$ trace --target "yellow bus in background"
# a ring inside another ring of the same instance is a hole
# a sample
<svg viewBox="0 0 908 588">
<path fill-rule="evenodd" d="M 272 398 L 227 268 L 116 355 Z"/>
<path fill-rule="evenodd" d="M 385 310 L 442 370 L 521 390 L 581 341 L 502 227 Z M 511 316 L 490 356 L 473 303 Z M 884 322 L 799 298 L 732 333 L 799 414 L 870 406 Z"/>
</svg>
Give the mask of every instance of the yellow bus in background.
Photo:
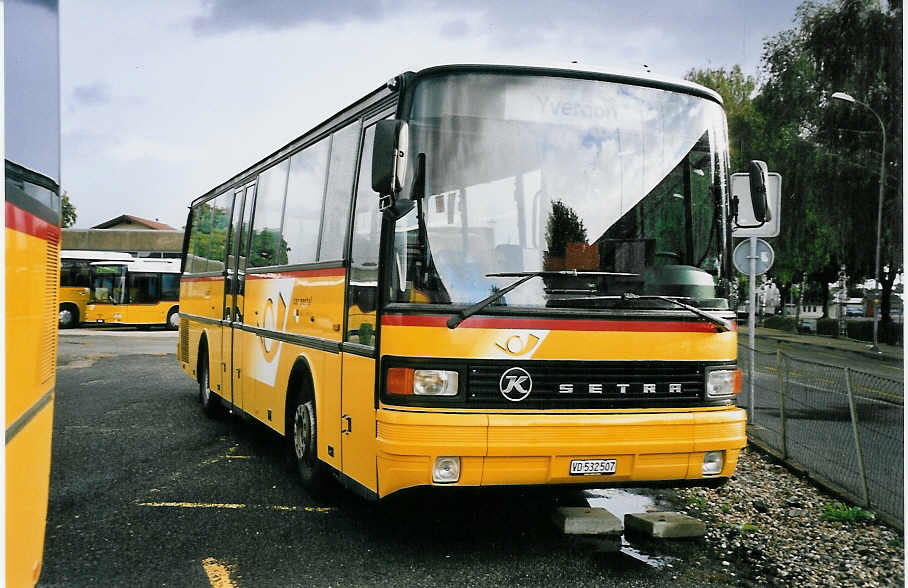
<svg viewBox="0 0 908 588">
<path fill-rule="evenodd" d="M 179 325 L 179 307 L 180 261 L 175 259 L 152 259 L 142 258 L 120 261 L 98 261 L 90 264 L 90 292 L 84 315 L 85 323 L 132 325 L 142 327 L 161 325 L 174 331 Z"/>
<path fill-rule="evenodd" d="M 5 379 L 5 586 L 28 586 L 36 584 L 41 574 L 49 489 L 56 364 L 61 207 L 60 192 L 60 141 L 58 8 L 56 0 L 37 3 L 24 0 L 8 0 L 3 3 L 4 99 L 3 119 L 5 158 L 5 299 L 6 358 Z"/>
<path fill-rule="evenodd" d="M 128 261 L 133 259 L 132 254 L 120 252 L 76 250 L 62 250 L 60 255 L 59 322 L 59 327 L 64 329 L 78 326 L 85 316 L 85 309 L 89 299 L 91 281 L 90 272 L 91 263 L 98 261 Z"/>
<path fill-rule="evenodd" d="M 203 410 L 213 416 L 221 406 L 264 423 L 287 441 L 305 485 L 318 490 L 332 477 L 368 497 L 379 498 L 413 486 L 554 485 L 720 485 L 732 475 L 745 440 L 745 413 L 738 408 L 737 331 L 729 301 L 733 278 L 730 249 L 734 215 L 728 181 L 728 136 L 720 97 L 712 91 L 688 82 L 574 69 L 451 64 L 403 74 L 192 202 L 185 241 L 178 356 L 182 369 L 197 382 Z"/>
</svg>

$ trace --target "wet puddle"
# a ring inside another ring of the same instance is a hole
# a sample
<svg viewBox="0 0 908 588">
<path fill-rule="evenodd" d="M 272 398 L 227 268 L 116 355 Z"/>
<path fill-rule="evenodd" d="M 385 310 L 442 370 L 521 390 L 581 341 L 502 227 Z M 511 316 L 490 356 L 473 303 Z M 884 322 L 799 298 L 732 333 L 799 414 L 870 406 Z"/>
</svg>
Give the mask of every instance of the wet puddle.
<svg viewBox="0 0 908 588">
<path fill-rule="evenodd" d="M 596 489 L 584 491 L 583 496 L 590 507 L 599 508 L 604 508 L 623 522 L 625 514 L 657 511 L 669 508 L 668 505 L 657 504 L 656 499 L 650 496 L 635 493 L 627 490 L 617 489 Z M 630 542 L 622 535 L 620 553 L 633 562 L 658 569 L 671 568 L 682 561 L 675 557 L 644 552 Z"/>
</svg>

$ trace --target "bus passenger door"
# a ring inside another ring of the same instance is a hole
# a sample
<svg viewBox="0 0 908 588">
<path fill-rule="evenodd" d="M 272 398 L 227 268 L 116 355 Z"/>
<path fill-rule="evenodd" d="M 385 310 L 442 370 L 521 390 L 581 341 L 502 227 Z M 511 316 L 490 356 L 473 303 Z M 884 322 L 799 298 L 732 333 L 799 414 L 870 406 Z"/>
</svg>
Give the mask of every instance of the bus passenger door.
<svg viewBox="0 0 908 588">
<path fill-rule="evenodd" d="M 253 336 L 241 329 L 244 319 L 244 306 L 245 276 L 249 235 L 254 198 L 254 183 L 236 191 L 232 219 L 231 247 L 228 258 L 224 305 L 224 320 L 228 321 L 223 340 L 225 362 L 230 372 L 230 391 L 225 395 L 230 401 L 232 406 L 243 407 L 243 383 L 248 377 L 243 350 L 247 339 Z"/>
<path fill-rule="evenodd" d="M 379 237 L 381 232 L 381 215 L 378 210 L 378 197 L 371 189 L 371 161 L 375 127 L 374 120 L 365 125 L 360 161 L 360 173 L 353 214 L 352 246 L 350 252 L 350 265 L 347 273 L 344 330 L 342 353 L 342 388 L 341 392 L 342 424 L 342 463 L 343 473 L 373 491 L 377 492 L 376 463 L 375 353 L 378 288 Z"/>
</svg>

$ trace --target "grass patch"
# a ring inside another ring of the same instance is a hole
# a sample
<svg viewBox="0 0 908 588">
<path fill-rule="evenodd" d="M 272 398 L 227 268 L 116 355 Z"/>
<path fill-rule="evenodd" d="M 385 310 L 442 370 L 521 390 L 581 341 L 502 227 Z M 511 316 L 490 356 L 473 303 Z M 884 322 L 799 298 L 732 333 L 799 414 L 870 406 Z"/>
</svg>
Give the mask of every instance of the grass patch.
<svg viewBox="0 0 908 588">
<path fill-rule="evenodd" d="M 732 507 L 727 504 L 721 504 L 720 509 L 723 514 L 727 514 L 731 512 L 731 508 Z"/>
<path fill-rule="evenodd" d="M 854 523 L 854 522 L 875 520 L 875 515 L 871 512 L 865 510 L 858 506 L 847 506 L 840 502 L 835 502 L 824 507 L 824 512 L 821 518 L 827 520 Z"/>
<path fill-rule="evenodd" d="M 690 506 L 693 506 L 701 510 L 705 510 L 709 503 L 706 498 L 699 496 L 692 496 L 687 498 L 687 501 Z"/>
<path fill-rule="evenodd" d="M 754 533 L 759 531 L 759 526 L 749 523 L 745 523 L 740 526 L 740 530 L 745 533 Z"/>
</svg>

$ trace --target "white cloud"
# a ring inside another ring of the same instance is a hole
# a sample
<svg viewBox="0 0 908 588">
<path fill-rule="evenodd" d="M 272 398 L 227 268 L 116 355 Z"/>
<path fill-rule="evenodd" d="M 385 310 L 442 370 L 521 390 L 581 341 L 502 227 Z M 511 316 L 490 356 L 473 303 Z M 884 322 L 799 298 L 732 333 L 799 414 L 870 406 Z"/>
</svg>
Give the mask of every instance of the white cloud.
<svg viewBox="0 0 908 588">
<path fill-rule="evenodd" d="M 672 20 L 688 23 L 699 15 L 651 17 L 658 7 L 636 16 L 619 13 L 611 3 L 584 14 L 584 4 L 565 5 L 557 10 L 548 3 L 486 5 L 478 2 L 396 5 L 371 15 L 357 13 L 358 2 L 347 3 L 350 19 L 342 11 L 295 19 L 284 28 L 265 21 L 228 20 L 220 29 L 203 18 L 218 5 L 187 2 L 145 3 L 82 0 L 63 4 L 61 16 L 63 123 L 62 183 L 80 211 L 77 226 L 85 227 L 127 212 L 181 226 L 189 201 L 286 143 L 404 69 L 455 61 L 569 61 L 639 70 L 645 62 L 655 71 L 680 77 L 688 68 L 737 62 L 741 52 L 727 45 L 702 49 L 721 28 L 735 23 L 708 22 L 694 31 L 677 27 Z M 759 56 L 758 37 L 748 51 Z M 277 1 L 287 11 L 297 3 Z M 211 30 L 198 34 L 205 21 Z"/>
</svg>

